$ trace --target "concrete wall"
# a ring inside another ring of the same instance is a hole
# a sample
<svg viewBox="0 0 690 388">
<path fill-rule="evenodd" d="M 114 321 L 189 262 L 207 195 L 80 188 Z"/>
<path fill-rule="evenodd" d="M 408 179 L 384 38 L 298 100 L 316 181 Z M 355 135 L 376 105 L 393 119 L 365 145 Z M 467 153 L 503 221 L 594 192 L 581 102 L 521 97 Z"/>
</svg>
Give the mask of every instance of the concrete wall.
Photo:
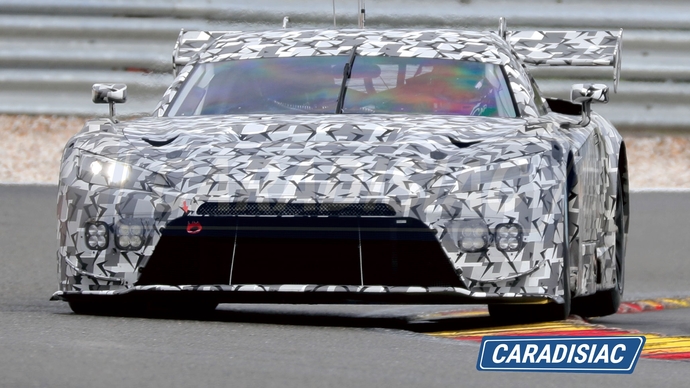
<svg viewBox="0 0 690 388">
<path fill-rule="evenodd" d="M 0 113 L 100 115 L 106 113 L 107 108 L 90 103 L 90 85 L 96 82 L 123 82 L 128 84 L 130 100 L 118 110 L 127 114 L 150 112 L 171 79 L 171 51 L 180 28 L 224 30 L 280 28 L 283 16 L 290 15 L 293 27 L 332 27 L 335 4 L 338 27 L 356 27 L 356 0 L 256 0 L 252 1 L 188 0 L 0 0 Z M 618 94 L 612 96 L 610 105 L 597 105 L 594 109 L 606 114 L 622 131 L 690 131 L 690 2 L 666 0 L 653 2 L 641 1 L 537 0 L 515 1 L 463 0 L 450 1 L 374 0 L 367 2 L 367 27 L 430 27 L 496 29 L 498 16 L 507 17 L 508 29 L 624 29 L 622 77 Z M 597 81 L 611 84 L 612 70 L 608 68 L 542 68 L 534 72 L 545 94 L 566 98 L 571 83 Z"/>
</svg>

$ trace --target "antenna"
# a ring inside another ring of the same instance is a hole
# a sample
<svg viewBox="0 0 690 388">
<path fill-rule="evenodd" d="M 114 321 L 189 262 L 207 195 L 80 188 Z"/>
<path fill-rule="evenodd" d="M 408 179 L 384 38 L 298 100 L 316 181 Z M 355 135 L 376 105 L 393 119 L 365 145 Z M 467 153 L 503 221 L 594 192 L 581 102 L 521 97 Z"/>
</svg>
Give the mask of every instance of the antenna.
<svg viewBox="0 0 690 388">
<path fill-rule="evenodd" d="M 333 11 L 333 24 L 334 28 L 337 27 L 336 22 L 336 15 L 335 4 L 335 0 L 332 1 Z"/>
<path fill-rule="evenodd" d="M 507 25 L 506 20 L 504 17 L 500 17 L 499 20 L 499 25 L 498 34 L 502 39 L 506 40 L 507 36 L 507 30 L 506 32 Z"/>
<path fill-rule="evenodd" d="M 365 25 L 365 0 L 358 0 L 358 28 L 363 29 Z"/>
</svg>

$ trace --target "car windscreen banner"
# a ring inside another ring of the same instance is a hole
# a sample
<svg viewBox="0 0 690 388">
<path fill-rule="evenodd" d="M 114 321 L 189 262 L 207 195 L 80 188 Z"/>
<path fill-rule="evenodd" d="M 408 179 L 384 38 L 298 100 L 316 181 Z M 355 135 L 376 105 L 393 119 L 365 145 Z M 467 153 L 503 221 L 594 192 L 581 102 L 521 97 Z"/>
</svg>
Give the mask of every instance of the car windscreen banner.
<svg viewBox="0 0 690 388">
<path fill-rule="evenodd" d="M 488 336 L 482 339 L 476 368 L 481 371 L 517 371 L 540 372 L 590 373 L 607 373 L 632 374 L 643 348 L 646 338 L 641 336 Z"/>
</svg>

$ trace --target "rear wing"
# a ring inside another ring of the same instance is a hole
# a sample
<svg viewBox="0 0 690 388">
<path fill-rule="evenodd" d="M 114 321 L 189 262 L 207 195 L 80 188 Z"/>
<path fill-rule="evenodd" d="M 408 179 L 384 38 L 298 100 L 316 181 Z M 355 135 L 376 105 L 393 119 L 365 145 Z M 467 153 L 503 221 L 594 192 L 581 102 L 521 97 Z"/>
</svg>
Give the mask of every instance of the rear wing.
<svg viewBox="0 0 690 388">
<path fill-rule="evenodd" d="M 191 60 L 193 56 L 197 54 L 206 43 L 227 33 L 227 31 L 185 31 L 183 28 L 179 33 L 177 41 L 173 50 L 172 60 L 173 66 L 173 71 L 174 75 Z"/>
<path fill-rule="evenodd" d="M 566 66 L 612 66 L 614 70 L 613 78 L 614 82 L 614 90 L 616 92 L 620 77 L 622 46 L 622 28 L 619 32 L 605 31 L 504 31 L 498 30 L 511 45 L 518 56 L 527 65 Z"/>
</svg>

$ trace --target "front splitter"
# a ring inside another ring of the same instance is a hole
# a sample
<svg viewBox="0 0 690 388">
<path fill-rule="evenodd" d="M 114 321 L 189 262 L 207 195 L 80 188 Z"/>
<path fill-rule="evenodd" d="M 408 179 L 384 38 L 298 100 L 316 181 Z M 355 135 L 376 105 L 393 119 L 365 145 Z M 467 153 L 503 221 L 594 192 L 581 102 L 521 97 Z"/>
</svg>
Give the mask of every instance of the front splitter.
<svg viewBox="0 0 690 388">
<path fill-rule="evenodd" d="M 317 304 L 480 304 L 499 303 L 542 304 L 552 302 L 561 303 L 563 298 L 540 294 L 494 294 L 479 292 L 471 292 L 463 288 L 451 287 L 410 287 L 319 285 L 183 285 L 179 286 L 159 285 L 147 285 L 118 290 L 90 291 L 59 291 L 53 294 L 50 300 L 59 300 L 70 301 L 74 300 L 93 301 L 113 299 L 163 298 L 178 299 L 195 299 L 220 303 L 258 303 Z"/>
</svg>

